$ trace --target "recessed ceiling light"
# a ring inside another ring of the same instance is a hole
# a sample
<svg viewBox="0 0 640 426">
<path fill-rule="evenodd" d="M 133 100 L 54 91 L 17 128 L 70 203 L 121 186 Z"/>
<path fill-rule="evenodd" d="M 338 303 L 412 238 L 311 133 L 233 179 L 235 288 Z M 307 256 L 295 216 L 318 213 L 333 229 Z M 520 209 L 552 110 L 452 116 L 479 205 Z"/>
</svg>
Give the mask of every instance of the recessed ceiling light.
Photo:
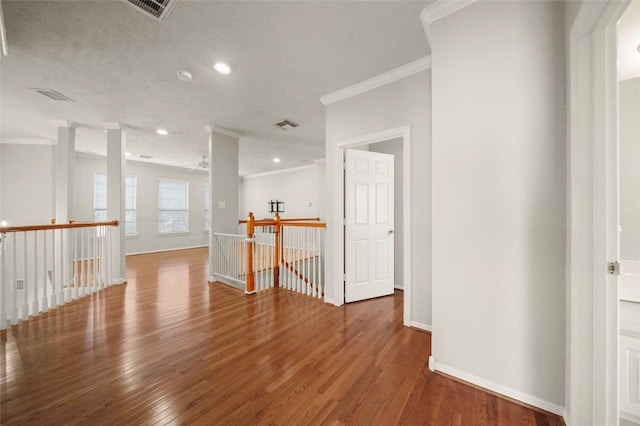
<svg viewBox="0 0 640 426">
<path fill-rule="evenodd" d="M 280 162 L 280 158 L 276 157 L 274 159 L 273 157 L 273 161 L 274 163 L 278 163 Z"/>
<path fill-rule="evenodd" d="M 181 70 L 177 71 L 177 78 L 182 81 L 184 82 L 188 82 L 192 80 L 192 74 L 188 71 L 184 70 Z"/>
<path fill-rule="evenodd" d="M 227 64 L 219 62 L 214 65 L 215 70 L 222 74 L 229 74 L 231 73 L 231 69 L 230 68 Z"/>
<path fill-rule="evenodd" d="M 125 155 L 126 157 L 130 157 L 132 154 L 130 152 L 126 152 Z"/>
<path fill-rule="evenodd" d="M 162 135 L 168 135 L 168 131 L 164 129 L 158 129 L 156 132 L 157 134 Z"/>
</svg>

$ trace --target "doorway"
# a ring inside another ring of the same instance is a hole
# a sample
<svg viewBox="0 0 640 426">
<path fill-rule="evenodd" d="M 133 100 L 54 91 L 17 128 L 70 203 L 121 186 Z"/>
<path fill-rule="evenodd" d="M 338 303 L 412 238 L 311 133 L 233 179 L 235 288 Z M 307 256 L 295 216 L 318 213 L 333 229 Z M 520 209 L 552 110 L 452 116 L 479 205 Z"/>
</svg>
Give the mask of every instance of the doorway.
<svg viewBox="0 0 640 426">
<path fill-rule="evenodd" d="M 401 215 L 403 224 L 402 261 L 403 289 L 404 293 L 403 312 L 403 324 L 411 327 L 411 303 L 412 299 L 411 284 L 411 204 L 410 177 L 411 170 L 410 161 L 410 139 L 411 129 L 409 125 L 401 127 L 390 129 L 349 139 L 338 143 L 334 152 L 336 157 L 336 164 L 344 164 L 346 150 L 387 141 L 395 140 L 402 145 L 402 180 L 403 184 L 402 203 L 402 212 L 395 210 L 395 215 Z M 340 304 L 344 303 L 345 297 L 344 286 L 345 244 L 344 227 L 342 232 L 335 232 L 335 239 L 334 266 L 334 293 L 336 300 Z M 344 223 L 344 174 L 340 173 L 333 177 L 335 194 L 333 214 L 334 224 Z"/>
<path fill-rule="evenodd" d="M 619 238 L 620 252 L 619 313 L 620 317 L 619 332 L 619 414 L 621 426 L 640 425 L 640 118 L 640 21 L 640 1 L 630 3 L 617 25 L 618 103 L 619 159 L 619 219 L 620 231 Z"/>
<path fill-rule="evenodd" d="M 628 5 L 628 1 L 604 1 L 600 2 L 583 2 L 577 6 L 575 17 L 569 36 L 569 185 L 569 206 L 567 293 L 567 356 L 566 399 L 568 424 L 619 424 L 618 359 L 618 278 L 616 264 L 619 260 L 618 149 L 618 86 L 616 56 L 617 47 L 616 25 Z"/>
</svg>

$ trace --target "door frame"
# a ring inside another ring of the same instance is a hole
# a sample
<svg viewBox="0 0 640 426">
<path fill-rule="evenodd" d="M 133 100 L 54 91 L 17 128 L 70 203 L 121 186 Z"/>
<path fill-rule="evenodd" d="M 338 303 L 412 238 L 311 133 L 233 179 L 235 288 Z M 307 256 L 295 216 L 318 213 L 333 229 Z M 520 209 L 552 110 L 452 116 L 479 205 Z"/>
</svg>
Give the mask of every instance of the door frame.
<svg viewBox="0 0 640 426">
<path fill-rule="evenodd" d="M 411 327 L 411 302 L 412 298 L 411 285 L 411 260 L 412 256 L 411 249 L 412 234 L 411 219 L 411 178 L 410 143 L 411 125 L 393 128 L 340 141 L 336 144 L 334 153 L 337 165 L 341 168 L 344 163 L 344 154 L 346 149 L 394 139 L 401 138 L 403 146 L 403 251 L 404 297 L 403 304 L 403 324 Z M 345 264 L 344 257 L 344 173 L 337 173 L 333 176 L 334 194 L 334 202 L 332 214 L 334 224 L 342 226 L 342 230 L 334 232 L 335 238 L 333 246 L 334 250 L 334 268 L 333 275 L 335 302 L 336 306 L 344 305 L 344 268 Z"/>
<path fill-rule="evenodd" d="M 597 2 L 583 1 L 569 35 L 568 92 L 569 116 L 568 185 L 567 269 L 566 414 L 567 424 L 591 424 L 618 425 L 618 322 L 617 277 L 606 274 L 607 262 L 618 260 L 618 127 L 618 88 L 616 64 L 617 57 L 616 24 L 629 3 L 608 0 Z"/>
</svg>

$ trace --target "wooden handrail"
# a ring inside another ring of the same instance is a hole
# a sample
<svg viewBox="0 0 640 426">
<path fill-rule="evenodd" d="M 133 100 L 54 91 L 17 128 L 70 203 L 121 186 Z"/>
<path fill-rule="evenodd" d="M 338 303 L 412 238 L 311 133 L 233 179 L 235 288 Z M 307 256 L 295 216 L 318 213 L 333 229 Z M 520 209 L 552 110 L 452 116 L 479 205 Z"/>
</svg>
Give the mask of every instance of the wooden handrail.
<svg viewBox="0 0 640 426">
<path fill-rule="evenodd" d="M 118 226 L 118 222 L 116 219 L 115 221 L 101 222 L 77 222 L 73 221 L 67 224 L 34 225 L 28 226 L 6 227 L 0 227 L 0 233 L 13 232 L 35 231 L 44 230 L 60 229 L 79 228 L 93 227 L 104 226 Z"/>
<path fill-rule="evenodd" d="M 326 223 L 317 223 L 297 222 L 285 222 L 280 224 L 283 226 L 304 227 L 321 228 L 326 228 Z"/>
<path fill-rule="evenodd" d="M 281 222 L 309 221 L 314 221 L 319 222 L 320 220 L 319 216 L 314 218 L 279 218 L 278 220 Z M 257 219 L 259 220 L 254 220 L 254 224 L 257 226 L 267 226 L 276 224 L 276 219 Z M 242 219 L 237 222 L 240 224 L 244 224 L 248 223 L 248 220 Z"/>
</svg>

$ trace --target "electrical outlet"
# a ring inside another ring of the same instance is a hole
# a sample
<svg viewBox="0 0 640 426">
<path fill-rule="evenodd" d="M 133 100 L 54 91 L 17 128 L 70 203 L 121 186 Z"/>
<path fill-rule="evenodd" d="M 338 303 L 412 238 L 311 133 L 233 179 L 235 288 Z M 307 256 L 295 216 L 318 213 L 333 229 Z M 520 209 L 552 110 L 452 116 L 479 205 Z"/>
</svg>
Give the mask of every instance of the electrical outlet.
<svg viewBox="0 0 640 426">
<path fill-rule="evenodd" d="M 16 289 L 19 290 L 24 290 L 24 281 L 23 279 L 19 279 L 17 280 L 16 281 Z"/>
</svg>

